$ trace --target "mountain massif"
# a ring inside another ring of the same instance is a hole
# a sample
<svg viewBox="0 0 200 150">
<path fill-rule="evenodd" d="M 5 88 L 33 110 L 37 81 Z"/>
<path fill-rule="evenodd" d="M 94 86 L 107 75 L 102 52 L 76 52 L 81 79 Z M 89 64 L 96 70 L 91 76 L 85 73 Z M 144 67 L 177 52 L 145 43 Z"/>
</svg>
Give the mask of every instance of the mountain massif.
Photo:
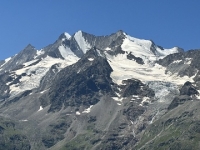
<svg viewBox="0 0 200 150">
<path fill-rule="evenodd" d="M 200 149 L 200 94 L 200 50 L 194 50 L 185 51 L 177 47 L 166 49 L 156 44 L 150 40 L 139 39 L 132 37 L 121 30 L 108 36 L 97 36 L 80 31 L 77 32 L 71 36 L 67 33 L 62 33 L 56 41 L 40 50 L 29 44 L 21 51 L 17 54 L 0 62 L 0 149 L 15 150 L 131 150 L 196 150 Z"/>
</svg>

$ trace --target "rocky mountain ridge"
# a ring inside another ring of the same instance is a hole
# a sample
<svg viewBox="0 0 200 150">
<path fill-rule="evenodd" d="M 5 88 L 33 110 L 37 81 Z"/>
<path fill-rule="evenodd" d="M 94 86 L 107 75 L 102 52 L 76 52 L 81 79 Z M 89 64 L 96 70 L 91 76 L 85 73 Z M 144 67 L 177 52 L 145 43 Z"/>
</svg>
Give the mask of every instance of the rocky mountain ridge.
<svg viewBox="0 0 200 150">
<path fill-rule="evenodd" d="M 192 149 L 199 148 L 197 140 L 199 136 L 198 127 L 198 113 L 199 95 L 199 67 L 198 62 L 199 50 L 193 50 L 184 52 L 181 48 L 175 47 L 171 49 L 166 49 L 156 45 L 153 41 L 134 38 L 121 31 L 117 32 L 107 36 L 97 36 L 80 31 L 71 36 L 67 33 L 62 33 L 56 41 L 40 50 L 37 50 L 30 44 L 23 50 L 16 55 L 0 62 L 0 107 L 1 117 L 13 122 L 18 133 L 13 132 L 11 137 L 4 133 L 10 132 L 11 128 L 5 128 L 4 123 L 0 124 L 0 133 L 2 137 L 1 146 L 10 141 L 4 141 L 5 137 L 12 139 L 13 135 L 21 135 L 13 137 L 17 137 L 17 142 L 21 140 L 22 147 L 12 144 L 18 149 L 52 149 L 100 149 L 104 150 L 117 149 L 177 149 L 184 148 L 184 140 L 180 138 L 187 126 L 174 123 L 177 119 L 178 113 L 186 114 L 183 122 L 187 124 L 190 114 L 196 118 L 195 122 L 191 120 L 189 122 L 195 131 L 195 136 L 187 143 L 195 145 Z M 166 141 L 165 135 L 174 136 L 168 133 L 171 126 L 180 131 L 175 137 L 178 139 L 178 148 L 174 138 L 168 138 L 169 142 Z M 190 102 L 192 107 L 185 112 L 185 107 L 189 106 Z M 193 133 L 188 130 L 186 139 Z M 159 125 L 159 130 L 153 127 Z M 174 116 L 172 112 L 177 112 Z"/>
</svg>

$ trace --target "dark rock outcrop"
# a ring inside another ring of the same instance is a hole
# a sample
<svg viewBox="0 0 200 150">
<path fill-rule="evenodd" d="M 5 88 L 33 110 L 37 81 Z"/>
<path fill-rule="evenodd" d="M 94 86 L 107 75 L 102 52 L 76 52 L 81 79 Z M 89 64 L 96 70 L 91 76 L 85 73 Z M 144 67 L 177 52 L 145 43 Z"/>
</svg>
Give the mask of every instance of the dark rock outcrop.
<svg viewBox="0 0 200 150">
<path fill-rule="evenodd" d="M 199 61 L 200 54 L 200 50 L 190 50 L 186 52 L 182 52 L 171 54 L 167 56 L 163 59 L 160 59 L 157 63 L 168 68 L 167 69 L 166 71 L 168 71 L 172 73 L 177 73 L 182 77 L 186 75 L 187 76 L 191 77 L 195 75 L 200 68 L 200 59 Z"/>
<path fill-rule="evenodd" d="M 127 55 L 127 59 L 131 60 L 135 60 L 138 64 L 142 64 L 143 66 L 144 62 L 143 59 L 139 57 L 135 57 L 131 52 Z"/>
<path fill-rule="evenodd" d="M 200 93 L 196 90 L 196 89 L 192 84 L 192 83 L 188 81 L 181 87 L 180 92 L 180 96 L 175 97 L 169 106 L 168 109 L 169 110 L 173 109 L 180 105 L 185 103 L 187 101 L 192 100 L 192 97 L 190 96 L 195 95 Z"/>
<path fill-rule="evenodd" d="M 122 83 L 126 85 L 121 85 L 122 90 L 123 88 L 122 93 L 122 97 L 128 97 L 132 95 L 139 95 L 143 96 L 152 97 L 155 95 L 154 91 L 147 86 L 148 85 L 143 84 L 140 80 L 134 79 L 129 79 L 127 80 L 123 80 Z"/>
<path fill-rule="evenodd" d="M 175 97 L 169 106 L 168 109 L 169 110 L 173 109 L 182 104 L 184 104 L 184 102 L 191 100 L 193 99 L 187 95 L 180 95 L 182 96 Z"/>
<path fill-rule="evenodd" d="M 75 64 L 68 67 L 60 71 L 53 82 L 53 83 L 49 91 L 49 97 L 51 105 L 49 112 L 50 111 L 56 111 L 61 109 L 63 105 L 63 103 L 65 107 L 70 106 L 74 106 L 78 107 L 82 105 L 88 106 L 96 104 L 99 100 L 102 94 L 108 94 L 113 95 L 113 93 L 111 85 L 113 85 L 112 80 L 110 77 L 110 72 L 111 74 L 112 69 L 105 58 L 101 56 L 100 51 L 94 48 L 92 49 L 86 53 L 86 55 Z"/>
<path fill-rule="evenodd" d="M 186 95 L 190 96 L 193 95 L 198 94 L 200 93 L 196 90 L 195 86 L 193 86 L 191 82 L 187 81 L 182 87 L 180 90 L 180 95 Z"/>
</svg>

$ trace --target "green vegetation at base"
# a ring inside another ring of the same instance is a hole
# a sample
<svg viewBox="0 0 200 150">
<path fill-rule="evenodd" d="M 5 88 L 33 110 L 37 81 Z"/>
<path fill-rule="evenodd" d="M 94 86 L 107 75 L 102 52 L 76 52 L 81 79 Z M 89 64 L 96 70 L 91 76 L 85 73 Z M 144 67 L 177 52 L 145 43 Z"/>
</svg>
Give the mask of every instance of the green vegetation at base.
<svg viewBox="0 0 200 150">
<path fill-rule="evenodd" d="M 98 132 L 94 129 L 94 125 L 92 124 L 91 124 L 86 128 L 85 133 L 80 134 L 75 137 L 75 138 L 70 141 L 62 148 L 59 150 L 78 150 L 91 149 L 94 145 L 95 144 L 99 142 L 100 141 L 99 136 L 95 133 Z"/>
<path fill-rule="evenodd" d="M 31 149 L 31 144 L 30 146 L 29 141 L 28 139 L 22 132 L 17 129 L 16 130 L 16 126 L 14 122 L 3 118 L 0 118 L 0 149 L 3 150 L 27 150 Z"/>
<path fill-rule="evenodd" d="M 143 135 L 141 140 L 136 147 L 137 150 L 165 150 L 169 149 L 176 150 L 195 150 L 200 149 L 200 140 L 199 142 L 200 136 L 200 121 L 190 119 L 193 117 L 186 117 L 174 118 L 168 119 L 164 121 L 158 121 L 153 124 L 147 129 Z"/>
</svg>

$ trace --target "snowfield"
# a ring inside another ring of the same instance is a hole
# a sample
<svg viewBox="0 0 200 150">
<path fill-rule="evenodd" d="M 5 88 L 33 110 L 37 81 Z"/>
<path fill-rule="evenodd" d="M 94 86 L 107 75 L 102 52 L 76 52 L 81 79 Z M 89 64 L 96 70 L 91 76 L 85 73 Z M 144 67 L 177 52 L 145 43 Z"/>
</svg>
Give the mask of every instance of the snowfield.
<svg viewBox="0 0 200 150">
<path fill-rule="evenodd" d="M 73 64 L 78 61 L 78 57 L 70 56 L 68 57 L 64 60 L 57 58 L 53 58 L 49 56 L 47 56 L 47 57 L 43 59 L 38 63 L 37 64 L 32 66 L 27 66 L 37 61 L 37 59 L 29 62 L 25 63 L 23 68 L 15 71 L 13 71 L 13 76 L 19 75 L 26 74 L 26 76 L 22 76 L 19 84 L 14 84 L 10 86 L 10 92 L 11 96 L 14 96 L 24 91 L 39 87 L 41 79 L 44 77 L 51 67 L 52 65 L 56 64 L 60 64 L 60 66 L 59 70 Z"/>
<path fill-rule="evenodd" d="M 79 46 L 83 51 L 84 55 L 87 51 L 87 50 L 91 49 L 91 45 L 86 41 L 85 40 L 82 35 L 82 31 L 77 31 L 79 32 L 75 33 L 74 39 L 75 38 Z"/>
<path fill-rule="evenodd" d="M 153 43 L 152 41 L 135 38 L 125 34 L 125 38 L 121 46 L 122 50 L 125 51 L 125 54 L 120 54 L 112 56 L 107 53 L 112 48 L 106 48 L 106 51 L 103 53 L 97 50 L 99 56 L 107 58 L 108 62 L 114 71 L 111 73 L 111 77 L 116 84 L 122 84 L 122 80 L 133 78 L 139 79 L 143 82 L 158 81 L 170 82 L 175 84 L 180 85 L 187 81 L 193 81 L 192 79 L 186 76 L 180 77 L 175 74 L 169 74 L 171 73 L 166 74 L 166 68 L 159 65 L 155 63 L 155 61 L 168 55 L 174 53 L 178 53 L 178 48 L 175 47 L 171 49 L 166 49 L 162 50 L 154 44 L 155 52 L 151 50 Z M 15 95 L 24 91 L 39 87 L 41 79 L 44 77 L 51 67 L 51 66 L 55 64 L 59 64 L 59 70 L 75 63 L 80 59 L 74 54 L 70 48 L 66 46 L 61 44 L 58 48 L 59 51 L 64 60 L 59 58 L 55 58 L 48 56 L 40 60 L 35 58 L 45 53 L 43 49 L 36 51 L 36 55 L 34 60 L 27 62 L 23 64 L 23 68 L 13 71 L 12 74 L 13 77 L 17 78 L 17 76 L 21 76 L 19 83 L 13 84 L 10 87 L 10 92 L 11 96 L 15 96 Z M 75 33 L 74 37 L 79 47 L 83 51 L 84 55 L 91 47 L 91 46 L 84 38 L 82 34 L 82 30 Z M 137 57 L 142 58 L 145 64 L 142 65 L 137 63 L 136 61 L 127 59 L 127 54 L 130 53 Z M 188 58 L 184 64 L 190 65 L 192 59 Z M 65 35 L 65 39 L 69 39 L 72 37 L 68 33 L 64 33 Z M 11 59 L 9 57 L 1 67 Z M 93 61 L 95 58 L 88 58 L 89 61 Z M 179 63 L 181 60 L 177 61 L 172 62 L 174 63 Z M 120 99 L 114 98 L 117 101 L 121 101 Z M 77 74 L 79 71 L 77 69 Z M 37 62 L 37 64 L 33 64 Z"/>
<path fill-rule="evenodd" d="M 115 57 L 108 55 L 107 54 L 108 61 L 113 70 L 112 74 L 111 72 L 111 77 L 115 83 L 120 84 L 122 84 L 122 80 L 130 79 L 131 78 L 135 78 L 140 80 L 144 82 L 151 81 L 162 81 L 176 83 L 174 84 L 180 85 L 184 84 L 187 81 L 193 81 L 192 78 L 187 77 L 189 76 L 180 77 L 175 74 L 171 75 L 172 74 L 165 74 L 166 68 L 158 64 L 152 64 L 154 65 L 149 64 L 145 64 L 143 65 L 139 64 L 133 60 L 129 60 L 126 58 L 126 54 L 120 54 Z"/>
<path fill-rule="evenodd" d="M 128 35 L 127 34 L 121 47 L 123 51 L 127 52 L 124 54 L 119 54 L 115 56 L 112 56 L 107 53 L 106 52 L 106 56 L 109 61 L 108 61 L 113 70 L 114 71 L 110 74 L 114 82 L 118 84 L 122 84 L 122 80 L 130 79 L 131 78 L 135 78 L 140 80 L 144 82 L 153 81 L 162 81 L 176 83 L 174 84 L 180 85 L 184 84 L 187 81 L 193 81 L 192 78 L 187 77 L 189 76 L 180 77 L 175 74 L 171 75 L 170 73 L 166 74 L 166 72 L 165 74 L 166 68 L 160 65 L 155 63 L 155 61 L 164 57 L 170 54 L 179 52 L 177 47 L 175 47 L 171 49 L 166 49 L 162 50 L 158 47 L 155 46 L 156 50 L 155 54 L 150 50 L 153 43 L 151 41 L 147 40 L 143 40 L 132 37 Z M 142 58 L 145 64 L 142 65 L 137 63 L 136 61 L 127 59 L 127 54 L 131 52 L 134 56 Z M 190 61 L 189 58 L 187 64 L 191 62 Z M 179 62 L 178 60 L 177 63 Z"/>
</svg>

